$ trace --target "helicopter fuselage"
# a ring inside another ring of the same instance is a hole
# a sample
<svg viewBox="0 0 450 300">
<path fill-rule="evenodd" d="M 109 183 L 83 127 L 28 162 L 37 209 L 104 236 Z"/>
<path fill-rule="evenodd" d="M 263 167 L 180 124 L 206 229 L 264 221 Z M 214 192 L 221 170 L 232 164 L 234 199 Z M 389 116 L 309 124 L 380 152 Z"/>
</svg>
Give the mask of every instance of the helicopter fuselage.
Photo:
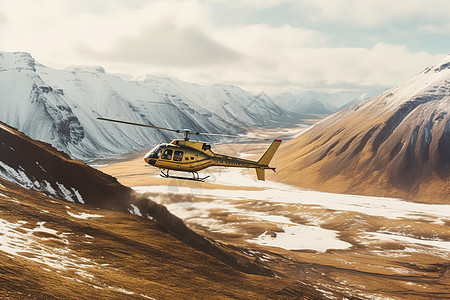
<svg viewBox="0 0 450 300">
<path fill-rule="evenodd" d="M 170 176 L 168 170 L 191 172 L 194 176 L 192 180 L 202 181 L 210 176 L 200 178 L 196 172 L 212 166 L 219 166 L 245 168 L 255 168 L 258 180 L 265 180 L 265 170 L 268 169 L 275 171 L 275 168 L 268 166 L 270 162 L 282 141 L 276 138 L 258 161 L 254 161 L 213 153 L 210 146 L 203 142 L 189 140 L 190 135 L 204 135 L 228 137 L 234 137 L 234 136 L 226 134 L 198 132 L 187 129 L 180 130 L 161 127 L 156 126 L 100 117 L 96 117 L 99 120 L 162 130 L 184 134 L 184 140 L 176 139 L 168 144 L 159 144 L 147 153 L 144 158 L 146 163 L 152 166 L 162 169 L 161 176 L 167 178 L 172 178 L 189 179 L 189 178 Z"/>
<path fill-rule="evenodd" d="M 179 140 L 175 139 L 169 144 L 160 144 L 147 153 L 144 158 L 145 162 L 149 165 L 163 169 L 190 172 L 196 172 L 212 166 L 222 166 L 229 167 L 250 168 L 275 169 L 254 161 L 213 153 L 211 150 L 211 146 L 203 142 Z"/>
</svg>

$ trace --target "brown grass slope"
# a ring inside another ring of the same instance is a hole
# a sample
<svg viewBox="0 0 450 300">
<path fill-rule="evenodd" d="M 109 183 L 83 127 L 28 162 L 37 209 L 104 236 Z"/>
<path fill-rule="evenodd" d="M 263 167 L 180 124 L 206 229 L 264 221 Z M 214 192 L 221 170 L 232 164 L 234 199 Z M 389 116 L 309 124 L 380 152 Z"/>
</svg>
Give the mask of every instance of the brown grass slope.
<svg viewBox="0 0 450 300">
<path fill-rule="evenodd" d="M 16 170 L 22 170 L 32 182 L 39 181 L 41 187 L 47 182 L 51 183 L 52 187 L 58 187 L 57 183 L 62 184 L 67 188 L 73 188 L 79 191 L 85 203 L 99 208 L 125 212 L 129 212 L 132 204 L 139 208 L 141 214 L 145 217 L 155 220 L 174 236 L 194 248 L 205 252 L 241 271 L 255 274 L 272 275 L 271 271 L 250 261 L 243 260 L 233 255 L 220 244 L 210 241 L 186 227 L 182 220 L 173 215 L 163 206 L 158 204 L 122 185 L 113 177 L 96 170 L 81 162 L 70 159 L 67 155 L 58 151 L 49 145 L 32 139 L 0 122 L 0 161 Z M 64 200 L 64 195 L 58 190 L 54 196 Z M 46 190 L 32 185 L 31 188 L 49 194 Z M 22 176 L 17 176 L 19 181 Z"/>
<path fill-rule="evenodd" d="M 103 270 L 96 268 L 92 276 L 102 278 L 100 286 L 107 287 L 107 294 L 100 293 L 95 297 L 99 283 L 94 280 L 89 287 L 83 287 L 87 279 L 74 276 L 66 276 L 42 267 L 41 263 L 18 258 L 0 251 L 0 298 L 15 298 L 78 298 L 77 293 L 86 290 L 87 298 L 109 299 L 114 298 L 127 298 L 123 290 L 109 288 L 108 280 L 117 285 L 123 279 L 126 283 L 123 289 L 137 291 L 130 286 L 146 286 L 144 295 L 156 295 L 160 298 L 167 294 L 177 298 L 256 298 L 293 296 L 301 298 L 321 298 L 320 294 L 294 280 L 280 280 L 261 260 L 245 255 L 243 249 L 228 246 L 208 239 L 187 228 L 181 220 L 173 215 L 164 207 L 118 183 L 116 179 L 77 161 L 72 160 L 49 145 L 31 139 L 0 122 L 0 177 L 7 177 L 8 181 L 0 178 L 0 218 L 9 222 L 26 221 L 28 226 L 36 228 L 39 221 L 44 221 L 50 228 L 62 233 L 71 232 L 77 236 L 86 234 L 99 240 L 91 247 L 84 248 L 85 243 L 76 238 L 69 242 L 80 256 L 114 266 Z M 55 188 L 60 184 L 69 189 L 77 189 L 86 205 L 63 202 L 54 205 L 56 198 L 64 199 L 60 189 L 52 194 L 42 186 L 48 181 Z M 108 210 L 104 218 L 74 221 L 66 212 L 69 207 L 74 210 L 92 210 L 87 213 L 97 213 L 94 207 Z M 67 250 L 58 238 L 43 232 L 38 238 Z M 140 217 L 129 214 L 131 204 L 135 205 L 144 217 Z M 24 234 L 20 239 L 33 239 L 19 228 L 18 235 Z M 18 255 L 34 258 L 34 254 L 28 254 L 24 251 Z M 34 183 L 29 186 L 24 176 Z"/>
<path fill-rule="evenodd" d="M 311 288 L 292 280 L 243 273 L 218 260 L 202 251 L 197 251 L 174 237 L 154 221 L 126 213 L 103 210 L 87 205 L 81 205 L 59 201 L 36 191 L 29 190 L 0 178 L 0 220 L 18 226 L 5 232 L 2 228 L 0 256 L 0 299 L 222 299 L 260 299 L 271 298 L 322 299 L 322 296 Z M 14 254 L 4 248 L 12 247 L 20 250 Z M 84 214 L 95 216 L 85 219 L 77 217 Z M 9 241 L 5 236 L 16 237 Z M 48 228 L 56 233 L 45 232 Z M 30 229 L 35 231 L 28 235 Z"/>
<path fill-rule="evenodd" d="M 450 55 L 439 64 L 429 68 L 405 84 L 384 93 L 359 105 L 347 109 L 327 118 L 282 147 L 279 152 L 277 171 L 282 181 L 305 188 L 330 192 L 399 197 L 411 200 L 435 203 L 449 203 L 450 197 Z"/>
</svg>

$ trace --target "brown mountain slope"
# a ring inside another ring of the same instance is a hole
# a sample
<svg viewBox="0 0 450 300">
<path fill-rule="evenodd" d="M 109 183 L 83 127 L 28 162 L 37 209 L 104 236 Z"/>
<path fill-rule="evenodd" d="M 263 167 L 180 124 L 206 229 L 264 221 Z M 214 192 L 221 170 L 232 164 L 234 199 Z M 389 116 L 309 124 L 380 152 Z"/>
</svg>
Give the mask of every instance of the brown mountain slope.
<svg viewBox="0 0 450 300">
<path fill-rule="evenodd" d="M 278 164 L 277 168 L 280 180 L 300 187 L 330 192 L 399 197 L 412 200 L 436 203 L 449 203 L 450 197 L 450 55 L 440 63 L 427 69 L 408 82 L 354 107 L 342 111 L 320 122 L 281 148 L 278 155 Z"/>
<path fill-rule="evenodd" d="M 248 256 L 243 249 L 228 246 L 208 239 L 192 231 L 178 218 L 174 216 L 164 207 L 118 183 L 116 179 L 84 164 L 70 159 L 50 146 L 31 139 L 0 122 L 0 299 L 99 299 L 208 298 L 272 298 L 292 296 L 305 299 L 321 298 L 320 293 L 294 280 L 275 277 L 273 273 L 257 255 Z"/>
<path fill-rule="evenodd" d="M 189 229 L 180 219 L 173 215 L 163 206 L 158 204 L 122 185 L 113 177 L 92 168 L 81 162 L 73 160 L 63 153 L 59 152 L 49 145 L 32 139 L 0 122 L 0 176 L 27 188 L 39 191 L 65 201 L 82 203 L 105 209 L 126 212 L 131 212 L 156 221 L 175 237 L 196 249 L 203 251 L 243 272 L 258 274 L 271 275 L 271 271 L 248 260 L 242 260 L 224 247 L 208 240 Z"/>
<path fill-rule="evenodd" d="M 324 299 L 321 295 L 305 285 L 291 280 L 243 273 L 218 260 L 204 252 L 195 250 L 174 237 L 154 221 L 126 213 L 103 210 L 87 205 L 81 205 L 59 201 L 40 192 L 30 190 L 0 178 L 0 299 L 224 299 L 260 299 L 271 298 Z"/>
</svg>

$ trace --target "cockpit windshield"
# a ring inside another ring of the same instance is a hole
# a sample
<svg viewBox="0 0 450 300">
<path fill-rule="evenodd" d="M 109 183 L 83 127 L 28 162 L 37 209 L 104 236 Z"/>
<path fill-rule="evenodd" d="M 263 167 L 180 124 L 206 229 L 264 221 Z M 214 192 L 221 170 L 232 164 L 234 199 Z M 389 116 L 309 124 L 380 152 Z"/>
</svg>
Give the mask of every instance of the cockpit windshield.
<svg viewBox="0 0 450 300">
<path fill-rule="evenodd" d="M 145 155 L 145 158 L 154 158 L 158 159 L 162 152 L 162 148 L 166 145 L 162 144 L 155 147 L 151 150 Z"/>
</svg>

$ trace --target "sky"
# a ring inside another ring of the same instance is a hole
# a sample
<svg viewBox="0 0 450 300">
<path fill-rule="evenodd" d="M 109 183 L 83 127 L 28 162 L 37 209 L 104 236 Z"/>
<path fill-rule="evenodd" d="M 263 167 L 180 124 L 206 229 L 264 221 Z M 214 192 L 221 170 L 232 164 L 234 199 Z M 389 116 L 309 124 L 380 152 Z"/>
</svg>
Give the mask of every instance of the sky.
<svg viewBox="0 0 450 300">
<path fill-rule="evenodd" d="M 123 73 L 135 76 L 154 74 L 173 76 L 185 81 L 203 84 L 220 83 L 236 85 L 255 93 L 263 91 L 271 95 L 286 91 L 305 90 L 319 91 L 364 90 L 392 87 L 406 81 L 427 67 L 436 63 L 450 53 L 450 1 L 442 0 L 173 0 L 0 0 L 0 51 L 28 51 L 38 62 L 53 68 L 62 69 L 72 65 L 102 66 L 110 73 Z"/>
</svg>

